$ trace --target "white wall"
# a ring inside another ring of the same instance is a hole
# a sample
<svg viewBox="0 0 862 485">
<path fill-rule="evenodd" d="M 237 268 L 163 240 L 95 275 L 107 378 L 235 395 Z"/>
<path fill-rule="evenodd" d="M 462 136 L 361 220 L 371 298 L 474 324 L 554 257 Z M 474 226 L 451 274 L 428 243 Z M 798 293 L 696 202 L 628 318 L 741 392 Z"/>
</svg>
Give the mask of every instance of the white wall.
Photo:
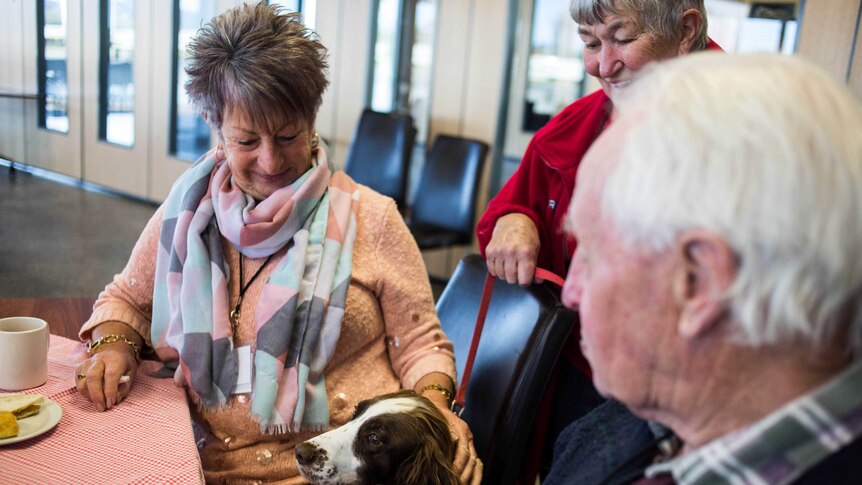
<svg viewBox="0 0 862 485">
<path fill-rule="evenodd" d="M 372 7 L 371 0 L 319 0 L 315 28 L 323 43 L 329 50 L 330 69 L 329 73 L 330 85 L 324 96 L 317 120 L 317 131 L 329 143 L 332 159 L 337 166 L 342 167 L 357 122 L 363 108 L 369 67 L 368 56 L 371 38 Z"/>
<path fill-rule="evenodd" d="M 35 90 L 28 92 L 25 88 L 23 73 L 23 0 L 7 0 L 0 4 L 0 60 L 0 156 L 9 159 L 26 160 L 24 123 L 25 100 L 20 97 L 25 94 L 35 95 Z"/>
</svg>

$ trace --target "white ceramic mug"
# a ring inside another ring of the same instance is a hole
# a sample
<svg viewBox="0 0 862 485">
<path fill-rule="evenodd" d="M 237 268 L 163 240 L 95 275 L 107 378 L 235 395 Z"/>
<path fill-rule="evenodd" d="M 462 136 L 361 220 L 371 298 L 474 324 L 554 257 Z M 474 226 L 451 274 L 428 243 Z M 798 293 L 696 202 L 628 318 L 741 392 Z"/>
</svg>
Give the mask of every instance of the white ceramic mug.
<svg viewBox="0 0 862 485">
<path fill-rule="evenodd" d="M 10 317 L 0 319 L 0 390 L 9 391 L 14 391 L 32 388 L 42 385 L 47 381 L 48 353 L 50 342 L 49 329 L 46 321 L 38 318 L 28 317 Z"/>
</svg>

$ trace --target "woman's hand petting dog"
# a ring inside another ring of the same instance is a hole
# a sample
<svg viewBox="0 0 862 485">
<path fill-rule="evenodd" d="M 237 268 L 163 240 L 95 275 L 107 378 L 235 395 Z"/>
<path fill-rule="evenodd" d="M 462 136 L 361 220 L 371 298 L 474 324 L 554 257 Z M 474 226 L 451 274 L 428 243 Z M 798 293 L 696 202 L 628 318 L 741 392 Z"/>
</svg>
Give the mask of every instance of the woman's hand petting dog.
<svg viewBox="0 0 862 485">
<path fill-rule="evenodd" d="M 439 409 L 449 424 L 456 449 L 455 457 L 453 461 L 454 466 L 463 484 L 470 485 L 480 485 L 483 473 L 483 465 L 476 452 L 473 441 L 473 436 L 466 422 L 461 419 L 453 412 L 449 408 L 444 402 L 442 405 L 432 399 L 432 401 Z"/>
<path fill-rule="evenodd" d="M 480 485 L 483 472 L 483 465 L 476 452 L 472 434 L 467 423 L 450 410 L 449 401 L 442 393 L 430 390 L 421 394 L 428 399 L 439 409 L 449 425 L 456 450 L 453 462 L 454 467 L 460 478 L 462 483 L 466 485 Z M 421 387 L 425 383 L 421 382 L 416 387 Z"/>
</svg>

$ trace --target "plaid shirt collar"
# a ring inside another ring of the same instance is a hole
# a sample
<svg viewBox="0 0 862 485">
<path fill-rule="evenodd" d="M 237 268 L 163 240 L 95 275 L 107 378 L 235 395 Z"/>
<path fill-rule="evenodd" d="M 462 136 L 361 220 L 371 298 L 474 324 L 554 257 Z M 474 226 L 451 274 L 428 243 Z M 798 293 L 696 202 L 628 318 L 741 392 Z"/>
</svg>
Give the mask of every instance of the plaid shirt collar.
<svg viewBox="0 0 862 485">
<path fill-rule="evenodd" d="M 856 363 L 820 388 L 785 405 L 751 426 L 722 437 L 683 456 L 647 468 L 646 477 L 652 477 L 661 473 L 671 473 L 676 483 L 682 485 L 728 484 L 779 485 L 790 483 L 806 471 L 862 434 L 862 363 Z"/>
</svg>

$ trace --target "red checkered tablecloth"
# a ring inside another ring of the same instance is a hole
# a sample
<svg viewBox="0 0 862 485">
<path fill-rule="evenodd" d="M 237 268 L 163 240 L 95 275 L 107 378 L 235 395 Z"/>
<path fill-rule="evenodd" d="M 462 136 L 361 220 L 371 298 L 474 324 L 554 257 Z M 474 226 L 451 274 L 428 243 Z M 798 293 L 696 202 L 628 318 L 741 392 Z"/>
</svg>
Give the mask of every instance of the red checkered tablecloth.
<svg viewBox="0 0 862 485">
<path fill-rule="evenodd" d="M 32 439 L 0 447 L 0 482 L 12 484 L 79 484 L 83 483 L 104 484 L 179 484 L 202 483 L 203 478 L 184 391 L 174 385 L 172 380 L 149 377 L 139 370 L 131 393 L 122 403 L 106 412 L 97 411 L 94 405 L 77 392 L 74 380 L 77 366 L 86 356 L 85 347 L 79 342 L 52 335 L 49 359 L 49 377 L 45 385 L 24 392 L 42 394 L 59 404 L 63 410 L 62 418 L 54 429 Z"/>
</svg>

